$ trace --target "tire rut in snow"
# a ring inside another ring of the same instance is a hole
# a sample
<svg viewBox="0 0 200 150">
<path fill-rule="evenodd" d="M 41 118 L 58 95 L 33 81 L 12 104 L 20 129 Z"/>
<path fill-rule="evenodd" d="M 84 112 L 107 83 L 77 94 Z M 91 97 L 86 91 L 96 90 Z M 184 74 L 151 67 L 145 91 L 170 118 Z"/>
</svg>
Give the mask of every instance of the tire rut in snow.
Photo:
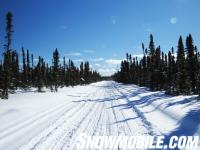
<svg viewBox="0 0 200 150">
<path fill-rule="evenodd" d="M 73 107 L 71 107 L 68 109 L 60 116 L 59 117 L 55 123 L 50 125 L 48 128 L 39 135 L 34 138 L 27 144 L 23 146 L 22 147 L 23 150 L 26 149 L 37 149 L 38 146 L 43 144 L 43 143 L 51 138 L 52 138 L 53 134 L 56 134 L 62 126 L 62 125 L 67 122 L 66 121 L 70 120 L 67 118 L 72 118 L 75 114 L 82 110 L 87 103 L 83 102 L 80 103 L 82 104 L 78 104 L 78 105 L 74 103 Z M 90 95 L 92 94 L 88 94 L 88 98 L 89 96 Z M 67 113 L 70 111 L 71 111 L 71 113 Z M 51 144 L 53 143 L 48 143 Z M 64 107 L 66 107 L 65 105 Z M 59 140 L 58 138 L 57 140 Z"/>
<path fill-rule="evenodd" d="M 101 94 L 101 91 L 98 90 L 98 92 L 95 92 L 91 100 L 86 103 L 93 103 L 91 107 L 84 116 L 80 121 L 80 118 L 77 122 L 79 123 L 76 123 L 75 128 L 72 128 L 73 131 L 71 135 L 70 133 L 70 139 L 68 134 L 65 135 L 63 139 L 64 142 L 61 144 L 60 149 L 75 149 L 75 143 L 77 142 L 76 139 L 80 133 L 84 133 L 87 132 L 88 129 L 92 130 L 95 128 L 90 128 L 91 123 L 92 125 L 92 120 L 94 120 L 96 116 L 95 116 L 100 108 L 98 102 L 96 102 L 96 99 L 100 99 L 99 98 Z M 89 134 L 88 132 L 87 134 Z"/>
<path fill-rule="evenodd" d="M 72 116 L 73 114 L 73 113 L 80 109 L 83 105 L 76 105 L 72 107 L 71 107 L 65 111 L 62 115 L 58 116 L 60 117 L 56 119 L 54 123 L 49 125 L 50 126 L 46 128 L 48 129 L 45 129 L 42 133 L 38 135 L 34 138 L 27 144 L 26 145 L 21 147 L 21 149 L 34 149 L 40 144 L 50 137 L 53 133 L 55 131 L 66 121 L 62 119 L 64 118 L 68 117 L 64 115 L 66 115 L 67 112 L 72 111 L 70 114 L 67 114 L 69 118 L 71 114 Z M 25 147 L 29 147 L 30 148 L 25 148 Z"/>
<path fill-rule="evenodd" d="M 35 123 L 36 121 L 41 120 L 45 118 L 49 118 L 50 116 L 49 114 L 55 115 L 55 114 L 60 112 L 66 107 L 62 105 L 68 104 L 66 103 L 63 104 L 59 105 L 50 109 L 51 110 L 44 111 L 40 113 L 38 113 L 34 115 L 29 119 L 9 128 L 8 126 L 8 129 L 1 132 L 1 135 L 0 140 L 2 140 L 9 137 L 9 136 L 17 133 L 18 132 L 22 132 L 20 131 L 25 130 L 27 129 Z M 68 105 L 72 104 L 73 103 L 69 103 Z"/>
</svg>

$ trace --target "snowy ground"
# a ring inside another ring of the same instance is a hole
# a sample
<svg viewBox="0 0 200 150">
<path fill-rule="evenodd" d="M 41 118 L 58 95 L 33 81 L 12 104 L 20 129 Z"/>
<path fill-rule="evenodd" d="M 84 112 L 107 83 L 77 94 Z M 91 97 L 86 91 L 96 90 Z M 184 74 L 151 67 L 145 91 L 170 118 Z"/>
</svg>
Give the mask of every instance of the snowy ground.
<svg viewBox="0 0 200 150">
<path fill-rule="evenodd" d="M 85 133 L 89 135 L 164 135 L 168 136 L 173 135 L 200 135 L 199 122 L 200 124 L 200 101 L 197 96 L 178 96 L 174 97 L 165 95 L 163 92 L 151 92 L 144 88 L 133 85 L 124 85 L 116 83 L 112 81 L 104 81 L 85 86 L 78 86 L 59 89 L 59 93 L 44 92 L 46 93 L 38 93 L 31 91 L 23 93 L 21 92 L 11 95 L 9 100 L 0 100 L 0 150 L 14 150 L 18 149 L 25 150 L 32 150 L 36 149 L 43 150 L 71 150 L 75 149 L 75 140 L 80 133 Z"/>
</svg>

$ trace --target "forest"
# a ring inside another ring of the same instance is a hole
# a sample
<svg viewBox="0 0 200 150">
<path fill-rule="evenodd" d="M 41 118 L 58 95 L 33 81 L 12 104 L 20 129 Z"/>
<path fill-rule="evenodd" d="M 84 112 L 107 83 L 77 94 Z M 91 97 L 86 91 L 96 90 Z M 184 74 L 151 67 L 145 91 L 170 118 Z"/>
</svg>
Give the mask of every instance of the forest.
<svg viewBox="0 0 200 150">
<path fill-rule="evenodd" d="M 122 83 L 129 84 L 136 84 L 140 86 L 144 86 L 149 88 L 153 91 L 160 90 L 164 90 L 167 94 L 176 95 L 184 94 L 185 95 L 196 94 L 200 94 L 200 59 L 199 61 L 200 56 L 199 52 L 193 41 L 192 35 L 190 34 L 186 37 L 186 41 L 184 42 L 182 36 L 179 37 L 178 43 L 177 50 L 173 47 L 167 53 L 161 50 L 161 46 L 156 47 L 154 41 L 153 35 L 151 33 L 150 37 L 150 41 L 147 49 L 144 44 L 142 44 L 143 56 L 142 58 L 136 58 L 138 57 L 133 58 L 131 54 L 126 54 L 126 59 L 122 61 L 120 69 L 117 73 L 113 75 L 114 80 Z"/>
<path fill-rule="evenodd" d="M 149 46 L 146 48 L 144 44 L 142 44 L 143 58 L 132 57 L 132 55 L 127 53 L 126 58 L 121 63 L 120 70 L 112 76 L 112 80 L 126 84 L 134 84 L 147 87 L 152 91 L 163 90 L 168 94 L 175 95 L 186 94 L 184 95 L 200 94 L 200 54 L 196 45 L 195 45 L 191 34 L 189 34 L 184 43 L 182 36 L 179 37 L 177 49 L 173 47 L 167 52 L 161 50 L 161 46 L 155 46 L 153 35 L 151 33 L 150 38 Z M 31 88 L 37 88 L 37 92 L 44 92 L 43 88 L 47 88 L 52 91 L 57 91 L 59 87 L 79 85 L 80 84 L 87 84 L 99 81 L 103 79 L 99 73 L 91 69 L 89 62 L 81 62 L 78 68 L 71 59 L 68 60 L 64 57 L 61 58 L 57 48 L 53 51 L 51 63 L 47 63 L 44 58 L 40 56 L 36 59 L 35 59 L 33 54 L 30 54 L 29 49 L 26 50 L 22 47 L 20 51 L 13 49 L 11 45 L 12 41 L 13 27 L 13 14 L 9 11 L 6 16 L 6 31 L 5 42 L 0 63 L 0 97 L 3 99 L 8 99 L 9 93 L 13 93 L 18 89 L 27 90 Z"/>
<path fill-rule="evenodd" d="M 58 49 L 56 48 L 53 53 L 52 58 L 52 64 L 45 62 L 44 58 L 40 56 L 37 58 L 37 62 L 33 61 L 35 60 L 34 55 L 30 53 L 28 49 L 26 50 L 22 47 L 20 52 L 12 48 L 11 44 L 12 42 L 12 35 L 14 31 L 13 28 L 13 14 L 9 11 L 6 16 L 6 32 L 4 48 L 0 62 L 0 98 L 4 99 L 8 99 L 9 93 L 14 93 L 18 89 L 27 90 L 31 88 L 37 88 L 37 92 L 44 92 L 43 88 L 49 88 L 52 92 L 57 91 L 59 87 L 68 86 L 72 86 L 82 84 L 89 84 L 89 83 L 98 81 L 102 78 L 99 73 L 91 69 L 89 62 L 81 62 L 79 67 L 76 67 L 72 60 L 66 60 L 66 57 L 61 58 Z"/>
</svg>

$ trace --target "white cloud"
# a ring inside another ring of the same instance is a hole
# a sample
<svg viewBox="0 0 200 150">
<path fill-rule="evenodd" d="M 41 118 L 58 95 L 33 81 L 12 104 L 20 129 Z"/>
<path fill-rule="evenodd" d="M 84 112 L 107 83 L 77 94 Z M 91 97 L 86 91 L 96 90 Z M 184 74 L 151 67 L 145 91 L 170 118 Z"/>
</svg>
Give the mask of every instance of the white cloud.
<svg viewBox="0 0 200 150">
<path fill-rule="evenodd" d="M 85 60 L 81 59 L 76 59 L 72 61 L 76 62 L 83 62 Z"/>
<path fill-rule="evenodd" d="M 121 61 L 123 60 L 119 59 L 107 59 L 105 62 L 108 64 L 112 65 L 116 65 L 121 64 Z"/>
<path fill-rule="evenodd" d="M 177 18 L 176 17 L 172 17 L 170 20 L 171 25 L 172 24 L 176 24 L 177 22 Z"/>
<path fill-rule="evenodd" d="M 77 59 L 65 58 L 66 63 L 68 63 L 68 60 L 71 60 L 76 63 L 83 62 L 85 60 L 81 58 L 79 59 Z M 65 60 L 62 58 L 60 58 L 59 61 L 62 62 Z"/>
<path fill-rule="evenodd" d="M 40 60 L 38 58 L 34 58 L 33 60 L 34 62 L 38 62 Z"/>
<path fill-rule="evenodd" d="M 94 53 L 96 51 L 94 50 L 84 50 L 85 53 Z"/>
<path fill-rule="evenodd" d="M 62 62 L 65 60 L 63 58 L 59 58 L 59 61 Z"/>
<path fill-rule="evenodd" d="M 82 56 L 82 54 L 78 52 L 74 52 L 65 54 L 67 56 Z"/>
<path fill-rule="evenodd" d="M 100 67 L 101 67 L 101 65 L 97 63 L 96 62 L 95 66 Z"/>
<path fill-rule="evenodd" d="M 67 28 L 67 26 L 63 25 L 61 25 L 60 28 L 62 30 L 66 30 Z"/>
<path fill-rule="evenodd" d="M 103 76 L 109 76 L 115 73 L 116 72 L 118 71 L 114 68 L 100 68 L 96 70 Z"/>
<path fill-rule="evenodd" d="M 117 16 L 111 16 L 111 21 L 113 25 L 114 23 L 114 26 L 117 22 Z"/>
<path fill-rule="evenodd" d="M 103 58 L 99 57 L 101 58 L 91 58 L 90 61 L 96 62 L 103 61 L 105 59 Z"/>
<path fill-rule="evenodd" d="M 132 57 L 142 58 L 144 55 L 142 54 L 132 54 Z"/>
</svg>

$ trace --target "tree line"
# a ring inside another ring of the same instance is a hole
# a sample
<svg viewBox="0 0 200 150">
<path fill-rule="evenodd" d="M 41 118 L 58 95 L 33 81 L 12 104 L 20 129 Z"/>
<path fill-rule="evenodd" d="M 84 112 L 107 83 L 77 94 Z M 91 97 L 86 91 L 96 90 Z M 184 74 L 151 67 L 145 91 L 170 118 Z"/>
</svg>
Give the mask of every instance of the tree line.
<svg viewBox="0 0 200 150">
<path fill-rule="evenodd" d="M 3 52 L 2 56 L 2 60 L 0 60 L 0 98 L 8 99 L 9 93 L 14 93 L 18 88 L 26 90 L 32 87 L 36 87 L 38 92 L 42 92 L 44 87 L 50 89 L 53 93 L 53 91 L 57 91 L 59 87 L 68 86 L 72 86 L 80 84 L 89 84 L 89 83 L 98 81 L 102 78 L 99 73 L 91 69 L 89 62 L 81 62 L 79 67 L 76 67 L 72 60 L 66 60 L 64 56 L 61 63 L 61 57 L 57 48 L 53 53 L 52 63 L 47 63 L 40 55 L 37 59 L 39 60 L 37 62 L 33 61 L 35 60 L 33 54 L 30 54 L 29 50 L 21 49 L 22 61 L 20 61 L 19 53 L 15 50 L 11 48 L 12 37 L 13 31 L 13 26 L 12 22 L 13 18 L 13 14 L 9 11 L 6 16 L 6 30 L 5 43 Z"/>
<path fill-rule="evenodd" d="M 152 91 L 159 90 L 165 90 L 169 94 L 177 95 L 182 94 L 200 94 L 200 59 L 199 61 L 200 55 L 196 45 L 194 45 L 192 36 L 190 33 L 186 38 L 185 44 L 183 40 L 182 36 L 180 36 L 178 42 L 177 51 L 176 53 L 173 47 L 166 53 L 162 51 L 160 46 L 156 47 L 154 41 L 152 33 L 150 36 L 150 41 L 147 49 L 142 43 L 143 57 L 141 58 L 135 57 L 133 58 L 131 54 L 126 54 L 126 59 L 122 61 L 120 69 L 117 73 L 113 75 L 113 79 L 120 82 L 127 84 L 131 83 L 136 84 L 140 86 L 144 86 L 149 87 Z"/>
</svg>

